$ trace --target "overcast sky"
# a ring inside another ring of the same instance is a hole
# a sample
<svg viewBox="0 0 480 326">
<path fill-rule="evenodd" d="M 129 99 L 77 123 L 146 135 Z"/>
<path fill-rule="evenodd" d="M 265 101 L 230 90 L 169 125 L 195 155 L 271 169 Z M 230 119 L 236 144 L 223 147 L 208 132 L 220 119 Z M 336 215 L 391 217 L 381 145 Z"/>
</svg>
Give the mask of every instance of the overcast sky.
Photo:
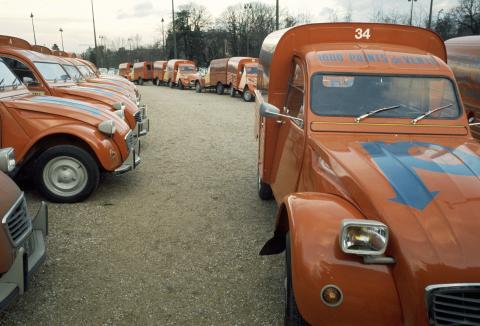
<svg viewBox="0 0 480 326">
<path fill-rule="evenodd" d="M 33 36 L 30 13 L 33 13 L 37 39 L 37 43 L 51 47 L 55 42 L 61 47 L 59 28 L 63 29 L 65 51 L 81 52 L 94 43 L 90 0 L 21 0 L 13 1 L 0 0 L 0 34 L 11 35 L 26 39 L 33 44 Z M 136 34 L 141 35 L 141 44 L 151 44 L 157 40 L 161 39 L 161 18 L 165 18 L 165 29 L 171 18 L 171 0 L 94 0 L 97 37 L 101 35 L 110 40 L 126 39 Z M 408 14 L 410 9 L 410 2 L 405 0 L 280 0 L 280 8 L 294 15 L 307 13 L 314 22 L 327 22 L 335 10 L 340 20 L 351 5 L 354 21 L 367 21 L 373 14 L 375 8 L 382 8 L 386 12 L 395 11 Z M 218 18 L 226 7 L 243 2 L 236 0 L 201 0 L 192 2 L 206 6 L 213 17 Z M 415 4 L 415 15 L 427 15 L 430 0 L 419 0 Z M 450 8 L 456 5 L 458 0 L 434 0 L 434 13 L 443 8 Z M 175 0 L 175 8 L 193 1 L 187 0 Z M 274 5 L 276 0 L 261 0 L 265 3 Z"/>
</svg>

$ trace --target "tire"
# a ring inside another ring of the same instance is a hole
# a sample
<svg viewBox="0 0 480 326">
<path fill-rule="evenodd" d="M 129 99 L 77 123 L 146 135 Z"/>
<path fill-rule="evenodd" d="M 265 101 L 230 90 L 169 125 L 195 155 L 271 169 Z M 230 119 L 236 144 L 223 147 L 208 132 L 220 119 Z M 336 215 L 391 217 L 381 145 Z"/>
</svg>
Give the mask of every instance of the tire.
<svg viewBox="0 0 480 326">
<path fill-rule="evenodd" d="M 292 282 L 291 263 L 291 252 L 290 237 L 288 232 L 286 238 L 285 264 L 286 275 L 285 294 L 285 305 L 284 326 L 308 326 L 308 323 L 304 320 L 299 311 L 296 303 L 293 288 Z"/>
<path fill-rule="evenodd" d="M 224 91 L 224 85 L 220 83 L 218 83 L 216 87 L 216 93 L 219 95 L 223 95 Z"/>
<path fill-rule="evenodd" d="M 229 94 L 232 98 L 236 96 L 236 91 L 234 87 L 232 86 L 234 85 L 230 86 L 229 90 Z"/>
<path fill-rule="evenodd" d="M 98 186 L 100 175 L 99 167 L 94 157 L 87 151 L 79 147 L 71 145 L 59 145 L 50 148 L 41 153 L 34 164 L 34 180 L 36 187 L 44 197 L 53 202 L 68 203 L 72 203 L 82 201 L 92 194 Z"/>
<path fill-rule="evenodd" d="M 196 93 L 200 93 L 202 92 L 202 88 L 200 82 L 197 81 L 195 84 L 195 89 Z"/>
<path fill-rule="evenodd" d="M 169 79 L 168 86 L 171 88 L 175 87 L 174 86 L 173 82 L 170 80 Z"/>
<path fill-rule="evenodd" d="M 157 77 L 156 84 L 158 86 L 162 85 L 161 84 L 161 80 L 158 78 Z"/>
<path fill-rule="evenodd" d="M 154 85 L 158 85 L 157 84 L 158 79 L 156 78 L 155 77 L 152 81 L 153 86 Z"/>
<path fill-rule="evenodd" d="M 140 77 L 139 76 L 138 83 L 139 85 L 143 85 L 144 83 L 143 79 Z"/>
<path fill-rule="evenodd" d="M 265 183 L 261 180 L 259 171 L 258 170 L 257 177 L 257 182 L 258 194 L 261 200 L 269 200 L 273 199 L 273 193 L 270 185 L 266 183 Z"/>
<path fill-rule="evenodd" d="M 254 98 L 253 94 L 250 92 L 248 88 L 245 88 L 242 94 L 242 97 L 245 102 L 252 102 Z"/>
<path fill-rule="evenodd" d="M 178 85 L 177 85 L 180 90 L 184 90 L 185 87 L 184 86 L 182 81 L 180 80 L 179 79 Z"/>
</svg>

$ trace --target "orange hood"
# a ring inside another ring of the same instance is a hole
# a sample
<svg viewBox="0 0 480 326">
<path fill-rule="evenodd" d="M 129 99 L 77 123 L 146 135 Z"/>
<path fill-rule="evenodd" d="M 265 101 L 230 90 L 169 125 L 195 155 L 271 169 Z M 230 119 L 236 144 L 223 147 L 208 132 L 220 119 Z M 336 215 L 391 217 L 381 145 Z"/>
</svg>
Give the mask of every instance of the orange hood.
<svg viewBox="0 0 480 326">
<path fill-rule="evenodd" d="M 478 282 L 480 273 L 480 256 L 478 252 L 478 235 L 480 231 L 480 213 L 478 209 L 480 202 L 480 144 L 462 137 L 430 137 L 358 136 L 355 140 L 347 136 L 334 137 L 331 142 L 325 134 L 310 143 L 315 152 L 313 161 L 317 171 L 323 171 L 330 179 L 336 190 L 352 201 L 367 218 L 381 221 L 390 227 L 390 240 L 386 254 L 395 258 L 396 263 L 391 270 L 403 303 L 404 316 L 412 316 L 418 321 L 423 318 L 425 309 L 424 299 L 425 287 L 432 284 Z"/>
</svg>

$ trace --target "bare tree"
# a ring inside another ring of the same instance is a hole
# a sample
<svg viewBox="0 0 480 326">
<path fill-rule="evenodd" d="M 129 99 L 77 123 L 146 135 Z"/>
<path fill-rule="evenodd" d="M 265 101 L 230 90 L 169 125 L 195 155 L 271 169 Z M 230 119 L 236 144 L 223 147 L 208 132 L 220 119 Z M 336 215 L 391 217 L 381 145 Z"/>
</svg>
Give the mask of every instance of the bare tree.
<svg viewBox="0 0 480 326">
<path fill-rule="evenodd" d="M 459 30 L 467 34 L 480 34 L 480 0 L 460 0 L 460 4 L 456 7 L 455 12 L 457 22 L 459 25 Z"/>
</svg>

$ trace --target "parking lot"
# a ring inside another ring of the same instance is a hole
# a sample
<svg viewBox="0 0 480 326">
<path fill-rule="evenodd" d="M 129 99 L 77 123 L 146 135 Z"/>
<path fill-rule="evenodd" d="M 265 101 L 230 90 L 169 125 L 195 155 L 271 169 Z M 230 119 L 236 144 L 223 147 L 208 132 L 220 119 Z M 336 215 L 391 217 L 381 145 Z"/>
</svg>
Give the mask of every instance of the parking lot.
<svg viewBox="0 0 480 326">
<path fill-rule="evenodd" d="M 283 316 L 283 256 L 258 257 L 259 249 L 272 233 L 275 208 L 274 202 L 261 202 L 256 193 L 256 143 L 253 137 L 254 105 L 226 95 L 204 94 L 149 85 L 140 87 L 143 102 L 148 104 L 151 123 L 151 133 L 142 139 L 142 162 L 138 169 L 121 177 L 106 176 L 93 196 L 81 204 L 49 204 L 50 229 L 47 259 L 30 283 L 29 291 L 0 315 L 0 325 L 271 325 L 281 325 Z M 34 190 L 26 190 L 32 214 L 41 200 Z"/>
</svg>

